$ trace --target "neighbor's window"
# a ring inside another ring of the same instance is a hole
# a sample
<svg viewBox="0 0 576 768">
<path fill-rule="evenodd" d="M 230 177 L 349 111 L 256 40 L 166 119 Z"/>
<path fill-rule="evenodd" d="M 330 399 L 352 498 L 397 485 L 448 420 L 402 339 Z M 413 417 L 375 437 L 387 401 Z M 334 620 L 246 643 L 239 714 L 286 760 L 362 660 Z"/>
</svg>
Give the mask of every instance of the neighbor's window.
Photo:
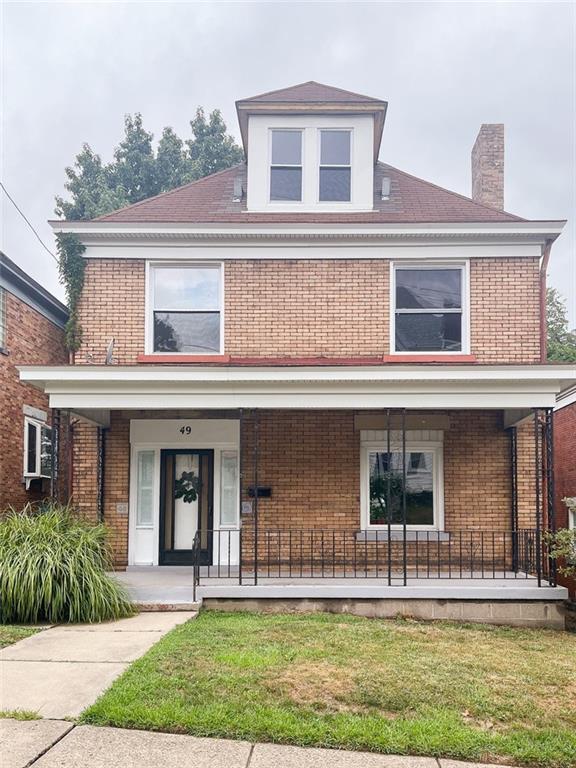
<svg viewBox="0 0 576 768">
<path fill-rule="evenodd" d="M 6 297 L 4 288 L 0 288 L 0 349 L 5 349 L 6 345 Z"/>
<path fill-rule="evenodd" d="M 324 202 L 328 201 L 341 202 L 349 202 L 351 198 L 351 132 L 347 130 L 331 130 L 320 130 L 320 158 L 319 181 L 319 201 Z"/>
<path fill-rule="evenodd" d="M 221 275 L 219 266 L 153 266 L 151 270 L 151 286 L 153 351 L 161 353 L 218 354 L 221 350 Z"/>
<path fill-rule="evenodd" d="M 278 202 L 297 202 L 302 200 L 302 130 L 273 130 L 271 136 L 270 200 Z"/>
<path fill-rule="evenodd" d="M 369 488 L 369 525 L 403 525 L 403 492 L 405 487 L 406 499 L 406 524 L 410 526 L 425 527 L 436 527 L 436 483 L 435 450 L 407 450 L 405 466 L 401 452 L 391 451 L 389 455 L 385 449 L 368 450 Z"/>
<path fill-rule="evenodd" d="M 220 522 L 221 526 L 233 526 L 237 523 L 238 513 L 238 455 L 236 451 L 222 451 L 221 456 L 221 474 L 220 507 Z"/>
<path fill-rule="evenodd" d="M 143 450 L 138 452 L 137 457 L 137 507 L 136 524 L 140 527 L 151 527 L 153 523 L 154 495 L 154 482 L 155 450 Z"/>
<path fill-rule="evenodd" d="M 24 475 L 27 477 L 50 477 L 52 469 L 52 431 L 49 426 L 41 422 L 25 418 L 24 423 Z"/>
<path fill-rule="evenodd" d="M 458 352 L 463 350 L 463 285 L 464 267 L 395 267 L 394 348 L 396 352 Z"/>
</svg>

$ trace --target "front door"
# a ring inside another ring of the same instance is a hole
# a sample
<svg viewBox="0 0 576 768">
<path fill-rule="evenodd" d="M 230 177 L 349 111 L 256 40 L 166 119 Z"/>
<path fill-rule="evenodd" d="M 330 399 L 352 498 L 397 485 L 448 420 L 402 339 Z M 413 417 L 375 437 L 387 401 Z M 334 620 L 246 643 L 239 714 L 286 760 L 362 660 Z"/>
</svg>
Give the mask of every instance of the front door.
<svg viewBox="0 0 576 768">
<path fill-rule="evenodd" d="M 161 454 L 160 501 L 160 540 L 159 561 L 160 565 L 192 565 L 192 549 L 195 536 L 199 533 L 200 549 L 200 563 L 206 565 L 212 563 L 213 517 L 213 450 L 163 449 Z"/>
</svg>

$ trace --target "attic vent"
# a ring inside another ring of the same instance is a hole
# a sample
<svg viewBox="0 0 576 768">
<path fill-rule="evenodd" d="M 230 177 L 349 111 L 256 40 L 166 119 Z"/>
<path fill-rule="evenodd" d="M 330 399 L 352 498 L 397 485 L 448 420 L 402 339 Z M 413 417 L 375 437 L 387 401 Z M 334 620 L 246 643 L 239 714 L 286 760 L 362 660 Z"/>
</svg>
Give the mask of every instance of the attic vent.
<svg viewBox="0 0 576 768">
<path fill-rule="evenodd" d="M 391 181 L 389 177 L 382 177 L 381 200 L 390 200 L 390 189 Z"/>
<path fill-rule="evenodd" d="M 240 202 L 243 196 L 242 179 L 241 177 L 237 177 L 234 179 L 233 196 L 233 202 Z"/>
</svg>

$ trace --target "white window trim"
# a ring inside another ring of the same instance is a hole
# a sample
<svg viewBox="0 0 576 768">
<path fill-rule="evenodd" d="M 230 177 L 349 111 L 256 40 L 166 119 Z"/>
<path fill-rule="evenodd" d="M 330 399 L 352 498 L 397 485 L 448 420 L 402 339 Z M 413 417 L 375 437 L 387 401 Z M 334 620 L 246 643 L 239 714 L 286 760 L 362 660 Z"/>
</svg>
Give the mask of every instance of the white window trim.
<svg viewBox="0 0 576 768">
<path fill-rule="evenodd" d="M 348 206 L 355 200 L 354 189 L 354 174 L 353 170 L 354 150 L 354 130 L 352 127 L 345 126 L 341 127 L 323 127 L 317 129 L 317 147 L 316 188 L 316 199 L 315 201 L 318 206 Z M 350 199 L 345 201 L 332 201 L 320 200 L 320 168 L 350 168 Z M 349 163 L 346 165 L 323 164 L 321 161 L 321 152 L 322 132 L 348 132 L 350 136 Z"/>
<path fill-rule="evenodd" d="M 224 354 L 225 316 L 224 312 L 225 302 L 225 296 L 224 263 L 220 261 L 214 262 L 181 262 L 147 261 L 145 271 L 145 354 L 161 356 L 171 356 L 175 355 L 188 356 L 215 356 Z M 211 268 L 219 270 L 220 283 L 219 287 L 220 299 L 220 348 L 218 352 L 205 352 L 200 355 L 193 354 L 186 352 L 168 352 L 154 351 L 153 321 L 154 304 L 152 270 L 157 267 L 164 268 Z"/>
<path fill-rule="evenodd" d="M 456 263 L 441 261 L 394 261 L 390 263 L 390 290 L 389 294 L 390 316 L 390 355 L 401 357 L 406 356 L 449 356 L 470 354 L 470 275 L 469 260 L 464 260 Z M 462 306 L 461 310 L 462 324 L 462 339 L 461 350 L 457 351 L 452 350 L 400 351 L 395 350 L 396 288 L 396 269 L 460 269 L 462 273 Z"/>
<path fill-rule="evenodd" d="M 416 531 L 444 531 L 444 476 L 443 453 L 443 441 L 406 441 L 406 452 L 427 452 L 433 454 L 433 503 L 434 525 L 421 525 L 407 524 L 405 529 Z M 387 452 L 387 443 L 380 441 L 370 441 L 362 443 L 360 459 L 360 471 L 361 485 L 360 492 L 361 526 L 362 530 L 388 530 L 388 524 L 372 524 L 370 520 L 369 503 L 370 497 L 369 482 L 369 453 L 376 451 Z M 393 524 L 389 527 L 393 530 L 403 530 L 403 525 Z M 391 442 L 391 451 L 398 451 L 398 446 L 396 442 Z"/>
<path fill-rule="evenodd" d="M 25 416 L 24 419 L 24 439 L 23 462 L 23 474 L 25 478 L 33 479 L 36 478 L 50 478 L 52 475 L 41 475 L 41 441 L 42 427 L 51 429 L 51 426 L 45 422 Z M 29 472 L 27 467 L 28 461 L 28 450 L 29 446 L 28 429 L 30 423 L 36 427 L 36 444 L 35 448 L 37 472 Z"/>
<path fill-rule="evenodd" d="M 278 205 L 295 206 L 301 206 L 304 201 L 305 191 L 305 167 L 306 155 L 305 151 L 306 137 L 306 129 L 294 126 L 286 128 L 278 127 L 273 127 L 268 130 L 268 146 L 267 195 L 268 204 L 274 206 Z M 279 167 L 300 168 L 301 172 L 301 195 L 299 200 L 273 200 L 271 196 L 271 179 L 273 167 Z M 298 132 L 301 136 L 301 161 L 299 165 L 291 164 L 283 164 L 281 165 L 272 163 L 272 154 L 273 134 L 278 131 L 283 132 Z"/>
</svg>

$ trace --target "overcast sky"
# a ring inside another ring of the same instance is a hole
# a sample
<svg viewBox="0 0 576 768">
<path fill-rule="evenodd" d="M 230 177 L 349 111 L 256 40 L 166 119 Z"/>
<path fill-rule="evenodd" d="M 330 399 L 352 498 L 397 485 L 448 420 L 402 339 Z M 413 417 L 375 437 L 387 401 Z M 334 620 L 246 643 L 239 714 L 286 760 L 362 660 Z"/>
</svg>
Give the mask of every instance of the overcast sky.
<svg viewBox="0 0 576 768">
<path fill-rule="evenodd" d="M 470 191 L 470 151 L 481 122 L 506 123 L 506 209 L 530 219 L 570 219 L 552 251 L 549 281 L 567 297 L 572 325 L 576 323 L 576 163 L 575 150 L 576 5 L 572 2 L 427 3 L 349 2 L 8 2 L 0 0 L 2 11 L 2 181 L 52 250 L 55 244 L 46 220 L 54 217 L 54 195 L 63 193 L 64 171 L 86 141 L 107 161 L 122 135 L 124 113 L 141 111 L 147 128 L 158 138 L 163 127 L 170 124 L 184 139 L 189 136 L 188 122 L 198 105 L 221 109 L 231 133 L 238 137 L 234 100 L 312 79 L 387 100 L 389 106 L 380 159 L 403 170 L 467 195 Z M 1 193 L 1 250 L 50 290 L 62 298 L 55 265 Z"/>
</svg>

